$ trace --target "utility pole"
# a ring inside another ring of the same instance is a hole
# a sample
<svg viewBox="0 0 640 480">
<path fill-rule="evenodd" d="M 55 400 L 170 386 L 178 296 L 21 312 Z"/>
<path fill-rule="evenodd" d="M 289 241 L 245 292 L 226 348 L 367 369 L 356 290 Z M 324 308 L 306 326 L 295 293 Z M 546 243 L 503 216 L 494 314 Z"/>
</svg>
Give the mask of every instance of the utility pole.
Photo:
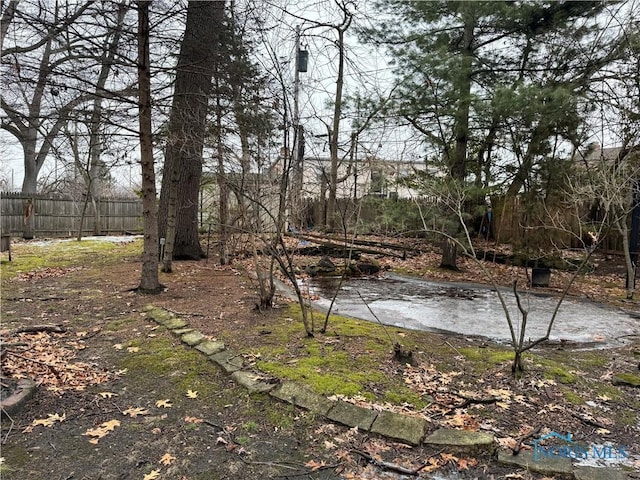
<svg viewBox="0 0 640 480">
<path fill-rule="evenodd" d="M 293 175 L 293 179 L 291 191 L 291 205 L 290 207 L 294 224 L 298 228 L 302 227 L 303 218 L 302 199 L 304 164 L 304 132 L 303 128 L 300 124 L 299 105 L 300 73 L 307 71 L 307 65 L 308 51 L 300 49 L 300 26 L 298 25 L 295 32 L 295 56 L 294 89 L 293 121 L 294 133 L 292 157 Z"/>
</svg>

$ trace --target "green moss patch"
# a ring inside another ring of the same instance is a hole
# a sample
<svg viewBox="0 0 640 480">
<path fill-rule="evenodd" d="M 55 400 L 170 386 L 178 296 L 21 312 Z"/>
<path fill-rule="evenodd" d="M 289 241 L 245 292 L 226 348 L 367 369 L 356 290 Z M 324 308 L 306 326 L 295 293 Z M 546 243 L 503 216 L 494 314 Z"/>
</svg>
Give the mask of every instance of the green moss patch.
<svg viewBox="0 0 640 480">
<path fill-rule="evenodd" d="M 83 240 L 79 242 L 74 240 L 51 243 L 45 246 L 29 243 L 19 243 L 12 246 L 13 258 L 11 262 L 3 263 L 2 272 L 3 279 L 11 279 L 18 275 L 36 271 L 43 268 L 95 267 L 122 262 L 123 258 L 141 255 L 142 247 L 142 239 L 137 239 L 130 242 L 117 243 L 106 241 Z"/>
<path fill-rule="evenodd" d="M 171 383 L 175 388 L 175 392 L 166 392 L 165 395 L 179 401 L 184 398 L 187 390 L 196 390 L 201 398 L 212 397 L 218 390 L 216 379 L 222 375 L 220 369 L 199 352 L 181 344 L 178 339 L 158 337 L 135 340 L 129 343 L 129 346 L 139 347 L 138 351 L 134 353 L 128 353 L 120 360 L 120 368 L 127 368 L 127 377 L 143 385 L 147 385 L 149 389 L 153 389 L 157 383 L 156 378 L 162 377 L 171 379 Z"/>
<path fill-rule="evenodd" d="M 512 362 L 514 357 L 514 352 L 510 350 L 485 347 L 487 348 L 459 348 L 458 350 L 466 359 L 477 363 L 479 368 L 483 364 L 488 368 L 492 366 L 499 365 L 508 362 Z"/>
</svg>

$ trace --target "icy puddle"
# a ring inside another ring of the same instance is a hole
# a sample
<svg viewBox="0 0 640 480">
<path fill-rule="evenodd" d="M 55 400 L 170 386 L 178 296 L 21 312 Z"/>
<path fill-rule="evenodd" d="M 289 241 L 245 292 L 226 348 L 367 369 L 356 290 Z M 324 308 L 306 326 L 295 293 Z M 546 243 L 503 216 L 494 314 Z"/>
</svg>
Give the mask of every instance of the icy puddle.
<svg viewBox="0 0 640 480">
<path fill-rule="evenodd" d="M 494 291 L 481 286 L 438 283 L 391 274 L 378 278 L 358 278 L 346 280 L 343 284 L 333 308 L 333 313 L 374 321 L 376 316 L 383 324 L 418 330 L 441 331 L 482 336 L 501 341 L 510 341 L 510 335 L 504 312 Z M 619 346 L 630 336 L 640 335 L 640 320 L 626 313 L 583 300 L 566 298 L 560 308 L 551 335 L 551 340 L 574 342 L 597 348 Z M 520 295 L 522 303 L 529 311 L 526 338 L 534 339 L 545 335 L 550 320 L 557 305 L 558 297 L 524 292 Z M 318 305 L 327 309 L 339 282 L 337 278 L 316 277 L 310 280 L 310 291 L 319 296 Z M 502 291 L 515 327 L 519 326 L 520 316 L 514 296 L 510 291 Z"/>
</svg>

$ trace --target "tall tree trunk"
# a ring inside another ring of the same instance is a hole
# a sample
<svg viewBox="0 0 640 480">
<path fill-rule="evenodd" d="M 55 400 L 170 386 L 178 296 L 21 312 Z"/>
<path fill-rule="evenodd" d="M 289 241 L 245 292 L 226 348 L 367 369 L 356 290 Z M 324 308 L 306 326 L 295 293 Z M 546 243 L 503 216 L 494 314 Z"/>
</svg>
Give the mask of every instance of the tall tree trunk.
<svg viewBox="0 0 640 480">
<path fill-rule="evenodd" d="M 141 0 L 138 3 L 138 63 L 139 99 L 139 119 L 142 179 L 144 246 L 142 258 L 142 268 L 140 284 L 138 290 L 143 293 L 159 293 L 162 287 L 159 282 L 158 267 L 158 228 L 157 205 L 152 137 L 150 69 L 149 42 L 149 1 Z"/>
<path fill-rule="evenodd" d="M 458 90 L 458 104 L 455 119 L 455 143 L 454 158 L 451 167 L 451 174 L 454 179 L 460 180 L 464 180 L 467 174 L 467 156 L 469 133 L 469 116 L 471 100 L 471 83 L 473 55 L 473 44 L 475 21 L 474 17 L 468 13 L 464 15 L 465 23 L 463 34 L 463 42 L 462 57 L 463 67 Z"/>
<path fill-rule="evenodd" d="M 222 108 L 220 90 L 219 74 L 216 67 L 216 126 L 217 148 L 217 173 L 216 177 L 219 191 L 219 213 L 218 218 L 219 248 L 219 264 L 224 265 L 229 263 L 228 253 L 229 233 L 229 188 L 225 171 L 225 157 L 223 144 L 222 121 Z"/>
<path fill-rule="evenodd" d="M 455 118 L 454 134 L 455 138 L 455 148 L 453 154 L 453 159 L 450 159 L 450 174 L 454 182 L 464 182 L 467 175 L 467 157 L 469 134 L 469 120 L 471 97 L 471 80 L 473 64 L 473 44 L 475 21 L 473 14 L 469 12 L 464 12 L 463 17 L 464 21 L 462 57 L 463 66 L 460 77 L 457 79 L 459 83 L 458 94 L 458 103 Z M 457 245 L 450 239 L 446 238 L 443 242 L 441 268 L 457 270 Z M 450 235 L 456 235 L 459 231 L 449 231 Z"/>
<path fill-rule="evenodd" d="M 350 17 L 345 27 L 338 28 L 338 42 L 337 44 L 339 52 L 338 59 L 338 71 L 336 83 L 336 91 L 332 125 L 329 137 L 330 157 L 329 194 L 327 205 L 327 226 L 330 231 L 334 231 L 336 222 L 336 210 L 338 174 L 338 143 L 342 106 L 342 101 L 344 77 L 344 32 L 350 23 Z"/>
<path fill-rule="evenodd" d="M 96 96 L 93 101 L 93 107 L 89 123 L 89 157 L 90 165 L 88 169 L 89 181 L 87 189 L 94 207 L 94 222 L 93 229 L 95 235 L 100 235 L 102 231 L 100 209 L 96 207 L 101 195 L 102 179 L 105 172 L 105 166 L 101 159 L 103 147 L 100 138 L 100 127 L 102 123 L 103 103 L 103 94 L 114 60 L 122 34 L 122 27 L 128 7 L 123 3 L 118 6 L 118 13 L 113 35 L 104 45 L 104 52 L 101 58 L 101 68 L 96 85 Z"/>
<path fill-rule="evenodd" d="M 205 255 L 199 243 L 198 226 L 198 201 L 203 161 L 202 156 L 204 139 L 206 131 L 206 119 L 217 55 L 220 49 L 222 24 L 224 15 L 224 1 L 190 1 L 188 5 L 186 26 L 178 61 L 173 101 L 169 123 L 164 171 L 169 173 L 177 161 L 178 179 L 174 186 L 177 190 L 176 230 L 175 235 L 173 259 L 200 259 Z M 172 187 L 171 175 L 163 175 L 159 214 L 160 234 L 166 238 L 169 200 L 169 191 Z"/>
</svg>

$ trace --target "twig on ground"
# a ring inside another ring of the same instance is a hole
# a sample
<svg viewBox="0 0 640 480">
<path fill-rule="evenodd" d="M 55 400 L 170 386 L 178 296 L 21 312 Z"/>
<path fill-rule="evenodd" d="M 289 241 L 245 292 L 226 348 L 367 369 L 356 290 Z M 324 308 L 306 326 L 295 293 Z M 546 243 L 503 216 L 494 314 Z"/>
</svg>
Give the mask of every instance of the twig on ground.
<svg viewBox="0 0 640 480">
<path fill-rule="evenodd" d="M 21 327 L 14 329 L 9 331 L 9 335 L 14 335 L 20 333 L 37 333 L 41 332 L 56 333 L 65 333 L 67 330 L 67 328 L 63 326 L 58 324 L 59 325 L 37 325 Z"/>
<path fill-rule="evenodd" d="M 350 450 L 359 455 L 369 462 L 380 468 L 397 472 L 402 474 L 415 476 L 419 475 L 419 472 L 429 464 L 426 463 L 417 468 L 411 469 L 389 462 L 378 460 L 371 455 L 365 452 L 355 449 Z"/>
<path fill-rule="evenodd" d="M 181 316 L 201 317 L 204 317 L 208 315 L 198 313 L 182 312 L 175 311 L 165 307 L 164 309 L 176 315 Z"/>
<path fill-rule="evenodd" d="M 522 447 L 523 442 L 528 439 L 534 437 L 538 435 L 542 429 L 542 425 L 541 425 L 536 428 L 527 434 L 519 438 L 516 444 L 512 449 L 512 454 L 514 455 L 518 455 Z"/>
<path fill-rule="evenodd" d="M 445 341 L 446 346 L 447 345 L 455 351 L 458 355 L 462 357 L 463 356 L 459 351 L 458 349 L 457 349 L 447 341 Z"/>
<path fill-rule="evenodd" d="M 606 427 L 592 419 L 583 416 L 573 412 L 570 412 L 571 415 L 587 425 L 597 428 L 602 429 L 606 429 Z"/>
<path fill-rule="evenodd" d="M 6 416 L 10 421 L 11 423 L 9 428 L 1 443 L 5 444 L 12 430 L 15 423 L 11 416 L 8 413 L 3 407 L 1 410 L 2 415 Z"/>
</svg>

